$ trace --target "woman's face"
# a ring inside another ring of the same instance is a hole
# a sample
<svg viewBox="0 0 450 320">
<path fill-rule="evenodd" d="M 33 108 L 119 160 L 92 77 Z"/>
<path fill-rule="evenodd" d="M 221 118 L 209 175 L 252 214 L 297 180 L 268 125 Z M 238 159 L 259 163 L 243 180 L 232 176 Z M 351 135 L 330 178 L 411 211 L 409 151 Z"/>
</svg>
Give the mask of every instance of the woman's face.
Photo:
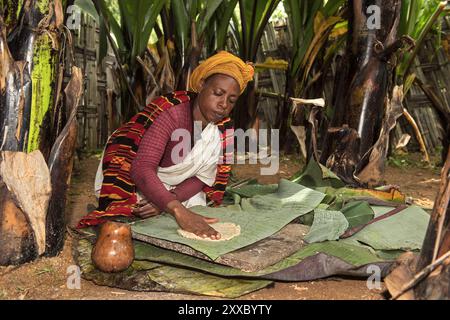
<svg viewBox="0 0 450 320">
<path fill-rule="evenodd" d="M 222 74 L 214 74 L 204 81 L 198 96 L 198 105 L 201 113 L 207 122 L 217 122 L 228 116 L 234 107 L 240 94 L 240 88 L 238 82 L 232 77 Z"/>
</svg>

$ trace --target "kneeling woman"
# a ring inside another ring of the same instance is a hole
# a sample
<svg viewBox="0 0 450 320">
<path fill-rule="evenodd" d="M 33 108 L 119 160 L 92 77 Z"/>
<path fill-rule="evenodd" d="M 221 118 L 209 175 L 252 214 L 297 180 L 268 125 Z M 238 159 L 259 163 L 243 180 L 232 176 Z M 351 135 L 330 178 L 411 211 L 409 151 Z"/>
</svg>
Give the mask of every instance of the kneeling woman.
<svg viewBox="0 0 450 320">
<path fill-rule="evenodd" d="M 206 205 L 210 200 L 217 204 L 221 203 L 231 168 L 225 158 L 228 143 L 233 143 L 232 130 L 229 116 L 239 96 L 253 76 L 254 68 L 229 52 L 222 51 L 203 62 L 192 73 L 189 86 L 192 91 L 179 91 L 157 98 L 127 123 L 115 131 L 108 141 L 96 179 L 96 190 L 99 194 L 99 207 L 79 222 L 78 228 L 97 225 L 104 222 L 110 217 L 120 216 L 146 218 L 156 215 L 163 211 L 172 214 L 181 228 L 202 237 L 214 239 L 220 238 L 220 234 L 209 225 L 217 220 L 200 216 L 188 209 L 195 205 Z M 179 146 L 184 142 L 173 138 L 179 136 L 180 131 L 189 133 L 191 150 L 186 154 L 179 155 Z M 194 138 L 194 124 L 201 124 L 201 135 Z"/>
</svg>

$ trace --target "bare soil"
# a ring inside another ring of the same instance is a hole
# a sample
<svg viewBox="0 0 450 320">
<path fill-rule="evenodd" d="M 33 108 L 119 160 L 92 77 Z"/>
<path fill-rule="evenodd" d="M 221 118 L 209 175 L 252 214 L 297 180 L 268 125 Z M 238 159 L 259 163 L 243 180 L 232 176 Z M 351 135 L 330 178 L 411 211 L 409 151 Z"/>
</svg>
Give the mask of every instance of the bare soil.
<svg viewBox="0 0 450 320">
<path fill-rule="evenodd" d="M 72 253 L 72 238 L 68 232 L 64 250 L 56 257 L 49 258 L 43 257 L 33 262 L 18 266 L 0 267 L 0 299 L 122 299 L 156 300 L 187 299 L 212 299 L 209 297 L 164 293 L 132 292 L 108 287 L 98 286 L 86 280 L 81 280 L 81 289 L 68 289 L 66 285 L 68 275 L 67 268 L 74 264 Z M 274 299 L 296 299 L 301 300 L 316 299 L 325 300 L 346 299 L 371 300 L 384 298 L 383 294 L 384 288 L 368 290 L 365 280 L 357 279 L 332 277 L 318 281 L 290 283 L 277 282 L 272 286 L 247 295 L 241 299 L 267 300 Z M 440 181 L 439 170 L 410 165 L 406 167 L 387 167 L 386 174 L 386 183 L 398 185 L 403 192 L 413 198 L 414 202 L 424 207 L 431 208 L 438 190 Z M 99 160 L 97 156 L 92 156 L 76 163 L 70 189 L 69 200 L 67 211 L 67 222 L 69 226 L 74 226 L 80 218 L 96 205 L 96 200 L 93 194 L 93 182 Z M 260 176 L 260 165 L 236 165 L 233 169 L 234 176 L 239 179 L 250 178 L 258 178 L 259 183 L 277 183 L 280 178 L 288 178 L 301 169 L 302 164 L 292 158 L 282 158 L 280 162 L 279 173 L 273 176 Z M 420 155 L 412 159 L 419 161 Z"/>
</svg>

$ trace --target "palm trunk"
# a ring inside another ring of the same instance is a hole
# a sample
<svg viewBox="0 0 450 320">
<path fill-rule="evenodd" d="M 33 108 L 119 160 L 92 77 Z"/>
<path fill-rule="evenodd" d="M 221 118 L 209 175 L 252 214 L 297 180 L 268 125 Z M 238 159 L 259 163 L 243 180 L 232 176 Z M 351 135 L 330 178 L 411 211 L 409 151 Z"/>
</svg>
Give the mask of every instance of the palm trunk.
<svg viewBox="0 0 450 320">
<path fill-rule="evenodd" d="M 23 71 L 23 83 L 27 85 L 27 74 L 31 79 L 31 85 L 23 87 L 23 91 L 17 95 L 24 95 L 24 102 L 16 112 L 18 116 L 18 125 L 28 130 L 21 139 L 27 139 L 23 141 L 18 140 L 17 147 L 13 145 L 10 138 L 5 142 L 10 144 L 5 150 L 24 151 L 31 152 L 40 148 L 46 159 L 49 154 L 51 146 L 49 139 L 51 132 L 50 126 L 55 97 L 53 89 L 56 83 L 58 48 L 59 44 L 57 35 L 54 29 L 56 22 L 56 15 L 54 2 L 49 0 L 25 0 L 20 15 L 21 23 L 17 25 L 9 36 L 8 43 L 14 61 L 23 61 L 27 64 Z M 14 126 L 9 125 L 10 130 Z"/>
<path fill-rule="evenodd" d="M 6 24 L 2 16 L 0 19 L 0 33 L 2 74 L 0 98 L 1 103 L 0 116 L 0 150 L 19 151 L 26 151 L 28 142 L 27 139 L 29 135 L 29 124 L 31 116 L 32 90 L 31 72 L 32 64 L 32 55 L 27 54 L 33 46 L 35 41 L 35 37 L 30 30 L 37 27 L 37 22 L 34 22 L 39 19 L 39 12 L 29 10 L 20 14 L 24 26 L 19 30 L 13 26 L 11 21 L 18 21 L 10 17 L 12 16 L 16 17 L 17 3 L 10 1 L 6 4 L 7 11 L 11 15 L 5 17 L 10 24 Z M 13 40 L 12 44 L 7 41 L 7 36 L 11 37 L 12 34 Z M 20 37 L 23 34 L 22 41 L 14 41 Z"/>
<path fill-rule="evenodd" d="M 335 127 L 339 127 L 345 124 L 357 131 L 360 142 L 357 154 L 353 155 L 353 159 L 360 159 L 367 154 L 379 137 L 384 110 L 385 100 L 390 90 L 390 80 L 392 70 L 388 63 L 389 57 L 392 53 L 392 46 L 396 44 L 396 40 L 401 4 L 400 0 L 376 0 L 370 1 L 350 0 L 349 5 L 353 13 L 349 22 L 349 36 L 346 55 L 338 88 L 335 110 L 331 125 Z M 367 13 L 370 5 L 375 5 L 380 9 L 381 29 L 369 29 L 369 21 L 371 14 Z M 325 141 L 325 145 L 334 143 L 333 136 L 329 136 Z M 329 158 L 327 154 L 323 154 L 322 159 Z M 347 181 L 353 177 L 344 177 Z M 347 168 L 346 173 L 353 171 Z M 324 148 L 329 151 L 334 148 Z"/>
<path fill-rule="evenodd" d="M 436 199 L 435 203 L 419 259 L 416 268 L 418 272 L 446 253 L 450 251 L 450 208 L 449 204 L 450 198 L 450 152 L 448 152 L 447 159 L 442 170 L 441 177 L 441 183 L 439 193 Z M 427 278 L 419 284 L 415 291 L 416 297 L 420 299 L 450 299 L 450 257 Z"/>
<path fill-rule="evenodd" d="M 64 61 L 57 61 L 60 55 L 63 14 L 61 0 L 24 0 L 18 8 L 17 1 L 6 1 L 6 12 L 20 12 L 16 26 L 4 24 L 4 16 L 0 17 L 0 122 L 2 129 L 0 139 L 1 161 L 3 168 L 0 172 L 0 198 L 5 199 L 0 208 L 0 264 L 17 264 L 26 262 L 42 254 L 55 255 L 62 249 L 65 232 L 65 219 L 66 193 L 72 170 L 72 160 L 75 148 L 76 136 L 76 109 L 81 92 L 81 73 L 73 68 L 72 76 L 78 84 L 74 90 L 73 82 L 63 94 L 62 89 Z M 6 170 L 9 165 L 12 169 Z M 67 46 L 69 51 L 71 43 Z"/>
<path fill-rule="evenodd" d="M 188 55 L 187 62 L 180 71 L 179 78 L 177 82 L 177 90 L 188 90 L 188 84 L 189 78 L 193 70 L 199 65 L 200 57 L 201 57 L 204 40 L 203 36 L 197 41 L 196 27 L 195 23 L 192 23 L 191 28 L 191 40 Z"/>
<path fill-rule="evenodd" d="M 72 76 L 70 81 L 65 89 L 65 104 L 69 114 L 67 122 L 52 147 L 48 161 L 48 165 L 51 179 L 52 191 L 46 218 L 46 250 L 45 254 L 48 256 L 55 256 L 63 249 L 66 224 L 65 214 L 65 210 L 67 202 L 67 192 L 70 182 L 72 172 L 74 153 L 76 145 L 78 126 L 76 116 L 81 95 L 83 88 L 82 73 L 80 69 L 76 67 L 72 67 Z"/>
<path fill-rule="evenodd" d="M 284 99 L 278 112 L 277 121 L 277 126 L 280 130 L 280 137 L 286 137 L 288 133 L 289 129 L 289 125 L 288 121 L 289 117 L 291 101 L 290 102 L 290 97 L 295 97 L 294 91 L 295 89 L 295 79 L 291 76 L 289 68 L 285 73 L 286 79 L 285 89 L 284 94 Z M 283 138 L 279 146 L 280 150 L 285 148 L 285 141 Z"/>
<path fill-rule="evenodd" d="M 399 258 L 398 265 L 385 280 L 387 286 L 394 299 L 410 300 L 414 299 L 427 300 L 450 300 L 450 203 L 450 152 L 449 152 L 442 170 L 440 188 L 436 198 L 426 234 L 419 257 L 410 252 Z"/>
</svg>

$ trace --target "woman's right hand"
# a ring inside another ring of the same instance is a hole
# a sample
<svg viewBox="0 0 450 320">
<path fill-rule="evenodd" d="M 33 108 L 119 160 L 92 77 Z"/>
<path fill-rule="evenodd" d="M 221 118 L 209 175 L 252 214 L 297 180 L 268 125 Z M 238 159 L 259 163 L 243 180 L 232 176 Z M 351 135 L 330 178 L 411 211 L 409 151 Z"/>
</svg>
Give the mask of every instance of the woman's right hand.
<svg viewBox="0 0 450 320">
<path fill-rule="evenodd" d="M 214 240 L 218 240 L 221 236 L 219 232 L 212 228 L 209 224 L 218 222 L 218 219 L 205 217 L 195 213 L 190 210 L 185 208 L 179 201 L 175 200 L 170 202 L 167 206 L 167 210 L 173 215 L 176 220 L 178 224 L 183 230 L 193 233 L 198 236 L 204 238 L 210 238 Z"/>
</svg>

